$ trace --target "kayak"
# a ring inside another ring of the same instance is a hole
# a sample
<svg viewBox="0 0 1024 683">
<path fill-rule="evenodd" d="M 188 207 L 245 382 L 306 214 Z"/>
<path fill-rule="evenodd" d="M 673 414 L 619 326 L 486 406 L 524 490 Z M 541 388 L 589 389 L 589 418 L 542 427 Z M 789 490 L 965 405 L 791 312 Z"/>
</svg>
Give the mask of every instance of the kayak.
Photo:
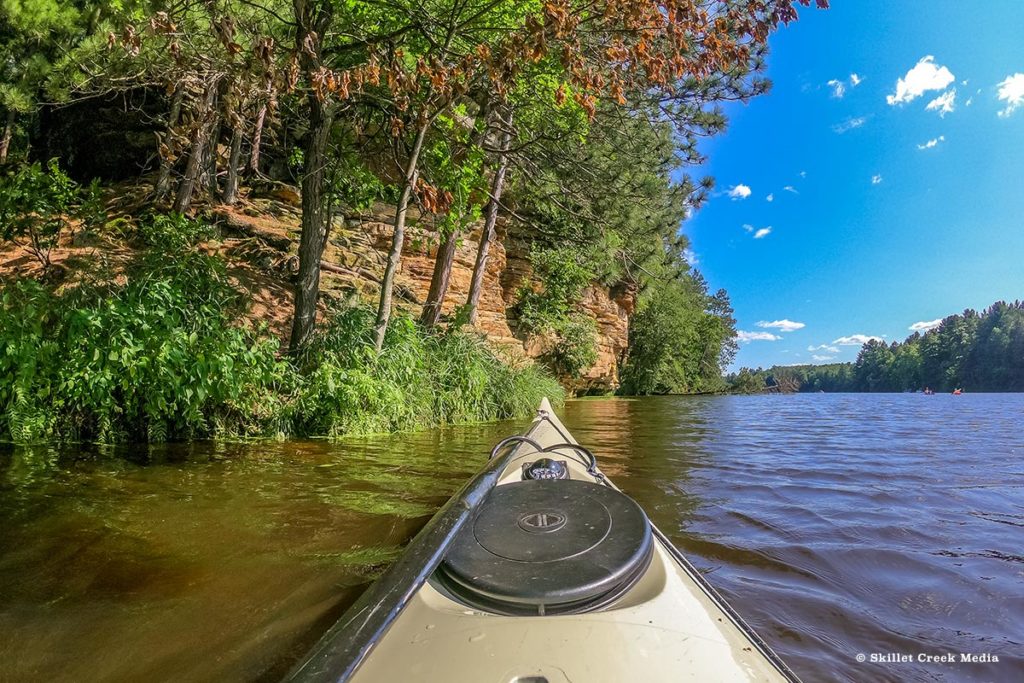
<svg viewBox="0 0 1024 683">
<path fill-rule="evenodd" d="M 528 431 L 498 443 L 485 467 L 439 510 L 396 561 L 328 631 L 288 675 L 287 680 L 306 681 L 465 683 L 593 683 L 711 681 L 799 681 L 795 674 L 739 616 L 649 520 L 644 510 L 603 475 L 591 451 L 577 443 L 544 399 Z"/>
</svg>

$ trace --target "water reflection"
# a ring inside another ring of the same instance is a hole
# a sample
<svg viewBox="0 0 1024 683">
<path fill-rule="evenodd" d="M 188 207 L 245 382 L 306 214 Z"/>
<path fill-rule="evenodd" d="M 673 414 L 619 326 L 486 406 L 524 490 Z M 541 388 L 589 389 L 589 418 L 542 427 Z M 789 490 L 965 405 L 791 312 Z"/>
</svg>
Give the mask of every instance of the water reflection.
<svg viewBox="0 0 1024 683">
<path fill-rule="evenodd" d="M 522 425 L 497 424 L 344 442 L 202 443 L 119 449 L 66 450 L 6 447 L 0 454 L 0 680 L 275 680 L 304 652 L 435 511 L 481 464 L 491 444 Z"/>
</svg>

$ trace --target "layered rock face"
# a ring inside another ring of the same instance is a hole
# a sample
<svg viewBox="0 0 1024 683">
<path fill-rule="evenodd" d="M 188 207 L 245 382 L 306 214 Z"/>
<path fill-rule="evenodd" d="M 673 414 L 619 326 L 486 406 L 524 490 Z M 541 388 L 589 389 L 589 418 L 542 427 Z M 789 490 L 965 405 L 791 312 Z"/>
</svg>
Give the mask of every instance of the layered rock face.
<svg viewBox="0 0 1024 683">
<path fill-rule="evenodd" d="M 512 360 L 542 356 L 547 349 L 544 339 L 515 337 L 506 312 L 514 305 L 519 289 L 530 283 L 532 274 L 526 240 L 520 235 L 509 235 L 503 222 L 499 220 L 496 237 L 491 246 L 478 313 L 477 328 Z M 364 296 L 376 295 L 391 241 L 393 209 L 381 204 L 368 213 L 356 216 L 337 217 L 324 261 L 342 267 L 336 272 L 325 273 L 325 290 L 337 296 L 349 291 Z M 597 322 L 598 361 L 579 378 L 562 378 L 568 389 L 578 393 L 612 392 L 618 385 L 618 372 L 627 348 L 629 318 L 635 302 L 635 292 L 625 287 L 608 288 L 593 284 L 585 290 L 581 304 L 583 311 Z M 416 213 L 410 213 L 406 242 L 397 279 L 396 302 L 401 307 L 417 315 L 428 292 L 437 248 L 436 235 L 429 225 L 420 224 Z M 460 239 L 453 265 L 449 289 L 443 307 L 443 315 L 450 316 L 466 302 L 482 227 L 479 223 Z"/>
</svg>

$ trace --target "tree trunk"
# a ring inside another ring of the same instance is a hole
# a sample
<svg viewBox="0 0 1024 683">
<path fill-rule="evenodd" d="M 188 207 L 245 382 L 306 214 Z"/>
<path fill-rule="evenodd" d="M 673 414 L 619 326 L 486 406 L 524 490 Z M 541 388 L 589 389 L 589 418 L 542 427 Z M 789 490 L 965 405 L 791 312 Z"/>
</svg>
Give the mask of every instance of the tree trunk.
<svg viewBox="0 0 1024 683">
<path fill-rule="evenodd" d="M 382 349 L 386 332 L 390 318 L 394 281 L 404 243 L 404 231 L 409 201 L 418 177 L 418 159 L 430 121 L 421 124 L 407 164 L 402 192 L 396 210 L 393 238 L 381 287 L 382 288 L 374 331 L 375 337 L 375 347 L 378 352 Z"/>
<path fill-rule="evenodd" d="M 178 192 L 174 203 L 173 210 L 178 213 L 184 213 L 190 207 L 193 193 L 200 176 L 205 155 L 205 149 L 212 119 L 211 115 L 217 91 L 217 83 L 211 83 L 207 88 L 204 98 L 203 106 L 198 115 L 198 124 L 190 151 L 184 175 L 179 185 Z"/>
<path fill-rule="evenodd" d="M 290 341 L 289 352 L 294 355 L 300 351 L 308 344 L 315 326 L 317 304 L 321 271 L 320 263 L 329 232 L 330 218 L 326 198 L 325 185 L 327 146 L 334 113 L 329 105 L 318 100 L 315 95 L 309 94 L 310 122 L 304 152 L 304 174 L 301 181 L 302 195 L 302 215 L 299 251 L 299 271 L 295 286 L 293 323 Z"/>
<path fill-rule="evenodd" d="M 512 114 L 510 112 L 504 124 L 501 140 L 498 164 L 491 184 L 490 199 L 488 203 L 485 221 L 482 230 L 467 300 L 467 320 L 470 325 L 476 325 L 483 280 L 489 256 L 489 249 L 494 237 L 499 205 L 503 190 L 508 163 L 508 152 L 511 136 Z"/>
<path fill-rule="evenodd" d="M 435 326 L 439 322 L 443 305 L 450 282 L 451 270 L 456 253 L 458 238 L 458 233 L 454 232 L 445 236 L 440 245 L 435 260 L 429 292 L 421 314 L 420 321 L 424 328 L 429 329 Z"/>
<path fill-rule="evenodd" d="M 159 174 L 154 190 L 155 200 L 160 201 L 166 196 L 170 188 L 170 177 L 174 162 L 170 157 L 173 152 L 173 141 L 174 129 L 178 122 L 184 96 L 184 89 L 179 85 L 175 90 L 172 100 L 163 146 L 167 146 L 167 157 L 161 152 L 161 158 Z"/>
<path fill-rule="evenodd" d="M 222 119 L 219 111 L 214 113 L 215 117 L 208 143 L 206 147 L 205 162 L 207 185 L 209 195 L 212 204 L 217 202 L 220 197 L 220 191 L 218 177 L 218 169 L 219 143 L 222 125 Z"/>
<path fill-rule="evenodd" d="M 6 120 L 2 136 L 0 139 L 0 165 L 6 164 L 8 156 L 9 150 L 13 135 L 13 131 L 16 115 L 14 109 L 8 109 Z"/>
<path fill-rule="evenodd" d="M 255 121 L 252 138 L 251 153 L 249 163 L 249 170 L 254 174 L 259 174 L 259 166 L 261 149 L 262 133 L 265 121 L 267 110 L 267 105 L 263 104 L 260 108 Z"/>
<path fill-rule="evenodd" d="M 223 197 L 223 202 L 228 205 L 232 205 L 237 201 L 238 191 L 238 176 L 243 134 L 240 126 L 233 128 L 230 146 L 225 189 Z"/>
<path fill-rule="evenodd" d="M 430 289 L 420 317 L 421 325 L 428 330 L 437 325 L 440 319 L 443 306 L 450 282 L 451 271 L 457 248 L 458 232 L 449 235 L 445 235 L 440 245 L 434 264 Z M 478 147 L 483 147 L 490 132 L 491 99 L 487 99 L 481 107 L 478 117 L 483 123 L 481 130 L 475 137 L 473 144 Z"/>
<path fill-rule="evenodd" d="M 299 270 L 295 285 L 293 322 L 288 352 L 294 356 L 308 345 L 315 327 L 321 270 L 320 261 L 326 244 L 330 226 L 330 211 L 327 201 L 326 177 L 328 144 L 334 115 L 333 106 L 319 98 L 312 91 L 307 95 L 310 111 L 309 126 L 304 147 L 303 174 L 301 181 L 302 207 L 301 231 L 299 249 Z M 320 68 L 320 38 L 328 30 L 332 17 L 329 3 L 318 4 L 305 0 L 292 0 L 296 28 L 295 43 L 305 74 L 309 77 Z"/>
</svg>

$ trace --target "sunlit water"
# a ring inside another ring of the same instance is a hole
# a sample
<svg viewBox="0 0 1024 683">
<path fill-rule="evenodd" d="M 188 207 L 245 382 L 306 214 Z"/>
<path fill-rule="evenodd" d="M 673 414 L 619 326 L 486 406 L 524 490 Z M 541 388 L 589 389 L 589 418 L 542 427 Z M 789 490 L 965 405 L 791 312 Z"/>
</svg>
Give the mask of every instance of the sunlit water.
<svg viewBox="0 0 1024 683">
<path fill-rule="evenodd" d="M 802 395 L 578 401 L 567 403 L 564 420 L 580 441 L 594 448 L 606 473 L 644 506 L 659 526 L 806 681 L 1022 681 L 1024 672 L 1024 395 Z M 491 444 L 523 425 L 506 423 L 334 443 L 200 444 L 111 452 L 0 448 L 0 680 L 277 680 L 445 499 L 478 468 Z M 925 663 L 918 656 L 948 653 L 998 656 L 999 663 Z M 856 662 L 857 654 L 911 655 L 911 663 Z"/>
</svg>

